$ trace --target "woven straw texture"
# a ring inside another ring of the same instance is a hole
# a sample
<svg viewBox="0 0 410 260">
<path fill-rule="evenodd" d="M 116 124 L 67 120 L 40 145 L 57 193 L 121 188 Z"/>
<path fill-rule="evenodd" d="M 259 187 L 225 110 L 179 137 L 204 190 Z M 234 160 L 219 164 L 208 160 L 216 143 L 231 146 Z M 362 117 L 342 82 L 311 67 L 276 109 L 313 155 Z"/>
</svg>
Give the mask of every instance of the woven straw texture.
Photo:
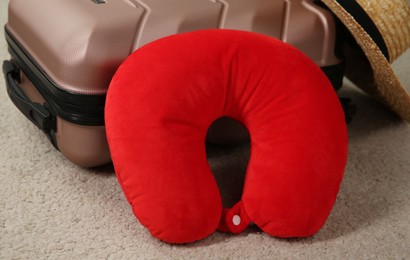
<svg viewBox="0 0 410 260">
<path fill-rule="evenodd" d="M 377 45 L 362 27 L 337 1 L 333 0 L 322 0 L 344 24 L 352 34 L 364 52 L 367 58 L 362 58 L 356 52 L 352 57 L 348 52 L 346 56 L 347 70 L 346 75 L 350 79 L 366 92 L 380 102 L 391 108 L 395 112 L 402 118 L 410 122 L 410 97 L 392 70 L 389 63 Z M 360 4 L 366 11 L 371 10 L 368 15 L 376 22 L 378 27 L 386 41 L 387 46 L 391 55 L 391 60 L 397 59 L 410 45 L 409 35 L 410 31 L 409 21 L 410 15 L 406 14 L 410 12 L 407 3 L 402 1 L 386 1 L 374 0 L 370 1 L 366 0 L 359 0 Z M 391 10 L 388 8 L 396 8 Z M 371 68 L 368 68 L 370 64 Z"/>
<path fill-rule="evenodd" d="M 390 59 L 390 63 L 394 61 L 410 47 L 410 9 L 408 5 L 405 1 L 368 0 L 356 0 L 368 14 L 382 35 L 388 48 Z"/>
</svg>

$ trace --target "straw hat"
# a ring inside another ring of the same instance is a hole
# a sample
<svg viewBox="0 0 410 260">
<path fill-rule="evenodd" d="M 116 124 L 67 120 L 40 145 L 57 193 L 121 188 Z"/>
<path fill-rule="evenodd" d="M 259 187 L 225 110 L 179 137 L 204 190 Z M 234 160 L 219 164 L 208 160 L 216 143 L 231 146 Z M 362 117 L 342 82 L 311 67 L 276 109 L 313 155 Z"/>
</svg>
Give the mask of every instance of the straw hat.
<svg viewBox="0 0 410 260">
<path fill-rule="evenodd" d="M 341 21 L 346 26 L 361 48 L 346 48 L 345 52 L 346 58 L 346 76 L 367 93 L 389 107 L 401 117 L 410 123 L 410 97 L 394 73 L 390 65 L 394 61 L 410 47 L 410 8 L 406 0 L 321 0 Z"/>
</svg>

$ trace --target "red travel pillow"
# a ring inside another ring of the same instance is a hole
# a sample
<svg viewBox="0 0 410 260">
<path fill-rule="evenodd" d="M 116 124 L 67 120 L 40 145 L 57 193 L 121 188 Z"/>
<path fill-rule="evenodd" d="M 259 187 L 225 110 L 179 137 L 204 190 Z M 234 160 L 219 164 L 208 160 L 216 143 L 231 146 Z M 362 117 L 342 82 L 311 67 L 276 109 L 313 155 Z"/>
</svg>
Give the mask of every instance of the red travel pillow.
<svg viewBox="0 0 410 260">
<path fill-rule="evenodd" d="M 139 49 L 122 64 L 113 79 L 107 95 L 105 115 L 107 136 L 116 173 L 126 197 L 139 221 L 157 238 L 170 243 L 192 242 L 207 237 L 218 229 L 234 233 L 240 233 L 252 222 L 270 235 L 278 237 L 303 237 L 313 235 L 323 226 L 334 204 L 342 179 L 347 157 L 347 131 L 342 108 L 332 86 L 320 69 L 306 56 L 294 48 L 278 40 L 254 33 L 226 30 L 206 30 L 171 36 L 158 40 Z M 234 118 L 247 127 L 251 138 L 251 152 L 242 199 L 232 209 L 223 209 L 219 190 L 206 159 L 205 140 L 208 128 L 214 121 L 223 116 Z"/>
</svg>

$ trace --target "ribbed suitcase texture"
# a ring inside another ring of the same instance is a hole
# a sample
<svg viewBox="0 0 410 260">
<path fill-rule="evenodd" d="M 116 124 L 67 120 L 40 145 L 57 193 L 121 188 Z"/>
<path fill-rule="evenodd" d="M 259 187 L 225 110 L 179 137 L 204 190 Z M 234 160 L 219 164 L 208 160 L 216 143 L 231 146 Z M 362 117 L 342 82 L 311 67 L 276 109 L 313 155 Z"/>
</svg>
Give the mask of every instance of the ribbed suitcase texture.
<svg viewBox="0 0 410 260">
<path fill-rule="evenodd" d="M 71 161 L 83 167 L 90 167 L 104 164 L 110 161 L 109 149 L 106 142 L 103 115 L 105 96 L 111 78 L 122 61 L 135 50 L 153 41 L 169 35 L 203 29 L 222 28 L 252 31 L 280 39 L 293 45 L 301 50 L 327 72 L 336 89 L 340 86 L 343 73 L 334 73 L 341 70 L 342 60 L 336 56 L 336 27 L 334 19 L 330 13 L 310 0 L 166 0 L 78 0 L 74 1 L 52 0 L 11 0 L 9 7 L 9 19 L 5 28 L 11 56 L 11 60 L 4 68 L 10 97 L 28 118 L 39 126 L 47 134 L 54 145 Z M 223 122 L 210 128 L 210 139 L 220 140 L 231 136 L 234 140 L 236 126 L 231 122 Z M 49 115 L 43 115 L 43 109 L 49 111 Z"/>
</svg>

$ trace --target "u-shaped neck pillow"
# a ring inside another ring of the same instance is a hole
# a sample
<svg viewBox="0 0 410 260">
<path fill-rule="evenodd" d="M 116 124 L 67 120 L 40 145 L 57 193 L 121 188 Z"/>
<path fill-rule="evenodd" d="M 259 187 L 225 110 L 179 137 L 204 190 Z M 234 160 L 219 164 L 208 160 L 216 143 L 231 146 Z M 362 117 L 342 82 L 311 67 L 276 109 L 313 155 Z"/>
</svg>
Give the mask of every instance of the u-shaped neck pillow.
<svg viewBox="0 0 410 260">
<path fill-rule="evenodd" d="M 171 243 L 181 243 L 192 242 L 207 237 L 218 229 L 227 232 L 240 233 L 252 222 L 271 236 L 282 237 L 303 237 L 313 235 L 323 226 L 334 204 L 342 179 L 347 158 L 347 131 L 342 108 L 331 84 L 319 68 L 306 56 L 294 48 L 278 40 L 254 33 L 226 30 L 206 30 L 170 36 L 151 43 L 139 49 L 127 58 L 117 71 L 108 90 L 105 114 L 107 135 L 116 174 L 127 199 L 140 222 L 158 239 Z M 219 190 L 206 158 L 205 139 L 209 126 L 221 116 L 227 116 L 239 121 L 248 129 L 251 140 L 250 157 L 241 201 L 229 209 L 223 209 Z"/>
</svg>

